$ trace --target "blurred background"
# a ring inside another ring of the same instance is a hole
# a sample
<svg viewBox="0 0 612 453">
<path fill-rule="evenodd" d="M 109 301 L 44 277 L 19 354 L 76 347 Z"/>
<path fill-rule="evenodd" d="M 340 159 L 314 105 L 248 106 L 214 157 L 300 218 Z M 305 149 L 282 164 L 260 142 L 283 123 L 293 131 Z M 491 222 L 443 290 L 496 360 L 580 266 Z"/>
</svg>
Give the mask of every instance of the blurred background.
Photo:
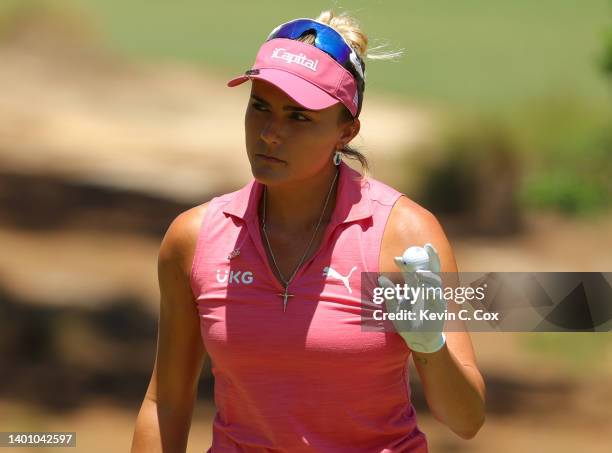
<svg viewBox="0 0 612 453">
<path fill-rule="evenodd" d="M 156 262 L 160 241 L 173 218 L 182 211 L 246 184 L 251 177 L 243 141 L 243 116 L 249 88 L 226 89 L 226 79 L 249 68 L 261 43 L 276 24 L 298 17 L 316 17 L 324 8 L 348 12 L 358 18 L 373 47 L 405 51 L 397 62 L 369 61 L 361 135 L 352 143 L 370 158 L 373 176 L 397 188 L 435 213 L 448 233 L 461 271 L 612 271 L 612 2 L 603 0 L 484 1 L 480 0 L 308 1 L 211 2 L 202 0 L 1 0 L 0 9 L 0 431 L 77 431 L 77 452 L 128 451 L 137 414 L 153 367 L 158 313 Z M 612 438 L 612 336 L 604 333 L 543 334 L 473 333 L 478 362 L 488 384 L 486 424 L 475 439 L 464 442 L 430 416 L 414 369 L 412 386 L 420 427 L 428 436 L 432 452 L 609 452 Z M 209 363 L 205 365 L 187 451 L 202 452 L 209 448 L 214 407 Z"/>
</svg>

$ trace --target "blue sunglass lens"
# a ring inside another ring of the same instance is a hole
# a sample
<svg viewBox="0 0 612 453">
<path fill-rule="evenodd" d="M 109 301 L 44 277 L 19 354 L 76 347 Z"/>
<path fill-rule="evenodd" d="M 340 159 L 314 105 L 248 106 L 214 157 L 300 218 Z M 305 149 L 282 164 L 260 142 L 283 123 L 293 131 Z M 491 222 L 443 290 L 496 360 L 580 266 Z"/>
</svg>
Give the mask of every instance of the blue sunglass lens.
<svg viewBox="0 0 612 453">
<path fill-rule="evenodd" d="M 307 20 L 296 20 L 282 26 L 270 35 L 269 39 L 279 38 L 296 39 L 303 35 L 307 31 L 314 31 L 316 36 L 315 43 L 316 47 L 331 55 L 339 64 L 344 64 L 349 60 L 350 48 L 339 34 L 331 28 L 313 21 Z"/>
</svg>

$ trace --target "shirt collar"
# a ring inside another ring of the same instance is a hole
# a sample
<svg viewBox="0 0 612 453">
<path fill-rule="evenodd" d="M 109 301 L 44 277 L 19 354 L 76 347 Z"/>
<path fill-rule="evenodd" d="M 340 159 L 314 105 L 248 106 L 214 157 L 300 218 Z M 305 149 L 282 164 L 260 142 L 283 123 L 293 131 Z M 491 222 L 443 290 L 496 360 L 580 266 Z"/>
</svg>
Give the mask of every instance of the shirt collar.
<svg viewBox="0 0 612 453">
<path fill-rule="evenodd" d="M 369 183 L 367 179 L 360 180 L 361 174 L 342 161 L 339 166 L 338 186 L 336 197 L 336 203 L 331 221 L 334 225 L 364 219 L 372 216 L 371 202 L 369 196 Z M 255 222 L 257 218 L 257 207 L 264 185 L 253 179 L 248 184 L 238 191 L 231 201 L 224 206 L 223 212 L 237 217 L 247 222 Z"/>
</svg>

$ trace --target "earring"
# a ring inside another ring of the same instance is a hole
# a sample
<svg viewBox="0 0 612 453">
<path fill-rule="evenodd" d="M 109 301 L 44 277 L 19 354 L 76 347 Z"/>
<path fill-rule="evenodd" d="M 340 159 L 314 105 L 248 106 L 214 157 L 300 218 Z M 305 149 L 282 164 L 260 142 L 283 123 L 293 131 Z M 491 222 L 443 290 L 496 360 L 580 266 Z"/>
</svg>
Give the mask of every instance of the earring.
<svg viewBox="0 0 612 453">
<path fill-rule="evenodd" d="M 334 165 L 339 166 L 342 160 L 342 154 L 340 151 L 336 151 L 334 154 L 333 159 Z"/>
</svg>

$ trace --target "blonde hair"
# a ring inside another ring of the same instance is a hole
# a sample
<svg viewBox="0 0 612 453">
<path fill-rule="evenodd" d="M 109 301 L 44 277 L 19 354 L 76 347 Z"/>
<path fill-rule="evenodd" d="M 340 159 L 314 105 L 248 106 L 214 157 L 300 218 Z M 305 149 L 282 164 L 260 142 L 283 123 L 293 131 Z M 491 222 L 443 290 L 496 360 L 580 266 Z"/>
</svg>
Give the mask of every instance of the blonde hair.
<svg viewBox="0 0 612 453">
<path fill-rule="evenodd" d="M 331 10 L 325 10 L 320 13 L 316 20 L 325 24 L 338 31 L 347 42 L 355 51 L 360 58 L 365 62 L 366 59 L 385 60 L 393 60 L 400 57 L 403 53 L 403 49 L 396 51 L 378 51 L 387 45 L 382 45 L 378 46 L 373 49 L 368 50 L 368 36 L 364 33 L 356 19 L 345 12 L 338 14 Z M 369 173 L 369 165 L 366 156 L 355 148 L 345 145 L 341 151 L 347 158 L 359 161 L 364 172 L 364 176 Z M 312 34 L 306 34 L 297 40 L 313 45 L 316 37 Z M 340 121 L 348 121 L 353 119 L 349 110 L 345 108 Z M 374 50 L 378 52 L 372 52 Z"/>
<path fill-rule="evenodd" d="M 395 60 L 402 56 L 404 49 L 392 51 L 383 51 L 387 44 L 382 44 L 368 50 L 368 45 L 369 41 L 368 36 L 364 33 L 356 19 L 345 12 L 338 14 L 331 10 L 325 10 L 320 13 L 316 20 L 328 25 L 338 31 L 348 43 L 356 52 L 362 60 L 370 59 L 375 60 Z M 310 34 L 300 39 L 300 40 L 309 44 L 314 44 L 314 36 Z"/>
</svg>

